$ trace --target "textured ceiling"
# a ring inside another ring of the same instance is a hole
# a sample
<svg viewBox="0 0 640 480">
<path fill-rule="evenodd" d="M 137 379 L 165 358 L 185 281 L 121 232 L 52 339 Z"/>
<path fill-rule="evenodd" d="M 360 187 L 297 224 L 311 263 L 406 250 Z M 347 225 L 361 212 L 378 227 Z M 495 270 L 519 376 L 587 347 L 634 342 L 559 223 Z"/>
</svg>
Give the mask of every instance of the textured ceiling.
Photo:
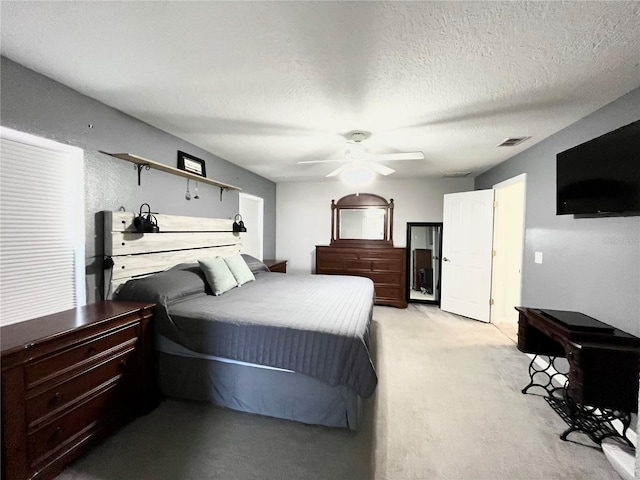
<svg viewBox="0 0 640 480">
<path fill-rule="evenodd" d="M 423 151 L 426 159 L 386 164 L 397 170 L 393 177 L 440 176 L 447 171 L 471 171 L 473 176 L 529 147 L 640 85 L 640 2 L 83 2 L 0 2 L 2 55 L 273 181 L 320 180 L 338 164 L 296 164 L 300 161 L 343 158 L 346 134 L 356 129 L 372 132 L 364 144 L 371 153 Z M 532 136 L 529 141 L 512 149 L 494 147 L 508 136 Z"/>
</svg>

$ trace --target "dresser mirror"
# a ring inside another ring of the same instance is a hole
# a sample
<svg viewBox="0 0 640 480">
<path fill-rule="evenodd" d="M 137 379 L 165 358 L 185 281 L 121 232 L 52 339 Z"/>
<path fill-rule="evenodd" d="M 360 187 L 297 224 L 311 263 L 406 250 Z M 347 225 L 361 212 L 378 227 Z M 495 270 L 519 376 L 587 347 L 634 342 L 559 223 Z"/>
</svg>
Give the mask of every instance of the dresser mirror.
<svg viewBox="0 0 640 480">
<path fill-rule="evenodd" d="M 354 246 L 393 246 L 392 230 L 393 226 L 393 198 L 388 202 L 384 198 L 374 194 L 361 193 L 348 195 L 336 201 L 332 199 L 332 226 L 331 245 Z"/>
<path fill-rule="evenodd" d="M 339 237 L 343 239 L 355 239 L 384 240 L 385 224 L 385 212 L 380 209 L 366 209 L 362 210 L 352 209 L 341 209 L 339 213 L 340 228 Z"/>
</svg>

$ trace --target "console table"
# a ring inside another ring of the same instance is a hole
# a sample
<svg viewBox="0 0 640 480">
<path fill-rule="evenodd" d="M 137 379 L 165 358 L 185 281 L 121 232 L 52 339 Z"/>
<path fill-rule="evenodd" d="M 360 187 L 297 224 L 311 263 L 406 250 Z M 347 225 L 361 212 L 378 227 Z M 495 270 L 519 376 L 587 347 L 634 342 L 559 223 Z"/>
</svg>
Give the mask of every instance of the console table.
<svg viewBox="0 0 640 480">
<path fill-rule="evenodd" d="M 640 338 L 636 337 L 597 320 L 577 312 L 515 307 L 519 314 L 518 347 L 521 352 L 549 357 L 549 367 L 541 370 L 535 364 L 536 356 L 529 365 L 530 383 L 521 391 L 526 394 L 532 387 L 542 387 L 546 392 L 546 401 L 570 425 L 559 438 L 566 440 L 567 435 L 574 431 L 586 433 L 595 443 L 600 444 L 602 439 L 611 436 L 620 436 L 630 444 L 625 432 L 630 424 L 630 413 L 638 412 L 638 398 L 640 367 Z M 562 386 L 554 385 L 556 357 L 566 358 L 569 367 L 567 372 L 559 372 L 566 375 L 568 381 Z M 613 420 L 620 420 L 624 428 L 621 436 L 611 424 Z"/>
</svg>

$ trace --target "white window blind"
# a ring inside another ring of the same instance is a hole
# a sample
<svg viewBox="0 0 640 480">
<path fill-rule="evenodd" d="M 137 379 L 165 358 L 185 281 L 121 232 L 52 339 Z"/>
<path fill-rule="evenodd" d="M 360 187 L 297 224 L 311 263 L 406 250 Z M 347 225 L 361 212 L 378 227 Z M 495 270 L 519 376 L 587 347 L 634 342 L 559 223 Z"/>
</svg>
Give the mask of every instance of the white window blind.
<svg viewBox="0 0 640 480">
<path fill-rule="evenodd" d="M 30 135 L 0 127 L 0 324 L 6 325 L 70 309 L 85 303 L 84 245 L 84 170 L 82 150 Z"/>
</svg>

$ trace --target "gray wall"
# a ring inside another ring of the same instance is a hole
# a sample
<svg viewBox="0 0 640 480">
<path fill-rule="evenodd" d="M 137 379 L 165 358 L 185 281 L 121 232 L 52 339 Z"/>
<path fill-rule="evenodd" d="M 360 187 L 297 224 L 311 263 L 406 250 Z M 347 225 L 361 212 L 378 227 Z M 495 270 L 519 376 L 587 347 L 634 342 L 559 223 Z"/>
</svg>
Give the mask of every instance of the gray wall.
<svg viewBox="0 0 640 480">
<path fill-rule="evenodd" d="M 133 164 L 104 155 L 97 151 L 132 153 L 176 167 L 178 149 L 205 160 L 207 177 L 241 187 L 243 192 L 264 198 L 264 258 L 275 258 L 276 187 L 274 183 L 203 150 L 32 71 L 2 56 L 1 61 L 0 121 L 3 126 L 82 148 L 85 159 L 85 187 L 87 302 L 99 299 L 96 283 L 99 276 L 103 250 L 103 239 L 101 211 L 124 208 L 128 211 L 138 211 L 141 204 L 147 201 L 155 212 L 199 217 L 232 218 L 238 211 L 238 192 L 226 191 L 220 203 L 218 187 L 199 184 L 200 200 L 185 200 L 186 179 L 154 170 L 142 172 L 142 186 L 137 186 L 137 177 Z M 191 194 L 194 187 L 191 181 Z"/>
<path fill-rule="evenodd" d="M 353 187 L 337 180 L 320 182 L 277 183 L 277 208 L 276 257 L 290 260 L 286 271 L 296 273 L 313 273 L 315 269 L 315 246 L 329 244 L 331 236 L 331 200 L 337 200 L 346 195 L 355 193 Z M 396 247 L 406 246 L 406 231 L 408 222 L 442 222 L 444 194 L 473 190 L 473 178 L 433 178 L 392 179 L 380 178 L 367 187 L 368 193 L 372 193 L 394 201 L 393 242 Z M 292 231 L 291 225 L 297 227 Z"/>
<path fill-rule="evenodd" d="M 526 194 L 525 239 L 522 292 L 522 304 L 526 306 L 580 311 L 635 335 L 640 335 L 640 216 L 589 218 L 577 218 L 572 215 L 556 216 L 555 211 L 556 154 L 562 151 L 639 119 L 640 115 L 640 89 L 637 89 L 476 178 L 475 189 L 491 188 L 494 184 L 522 173 L 527 173 Z M 543 253 L 543 264 L 534 264 L 534 254 L 537 250 Z"/>
</svg>

